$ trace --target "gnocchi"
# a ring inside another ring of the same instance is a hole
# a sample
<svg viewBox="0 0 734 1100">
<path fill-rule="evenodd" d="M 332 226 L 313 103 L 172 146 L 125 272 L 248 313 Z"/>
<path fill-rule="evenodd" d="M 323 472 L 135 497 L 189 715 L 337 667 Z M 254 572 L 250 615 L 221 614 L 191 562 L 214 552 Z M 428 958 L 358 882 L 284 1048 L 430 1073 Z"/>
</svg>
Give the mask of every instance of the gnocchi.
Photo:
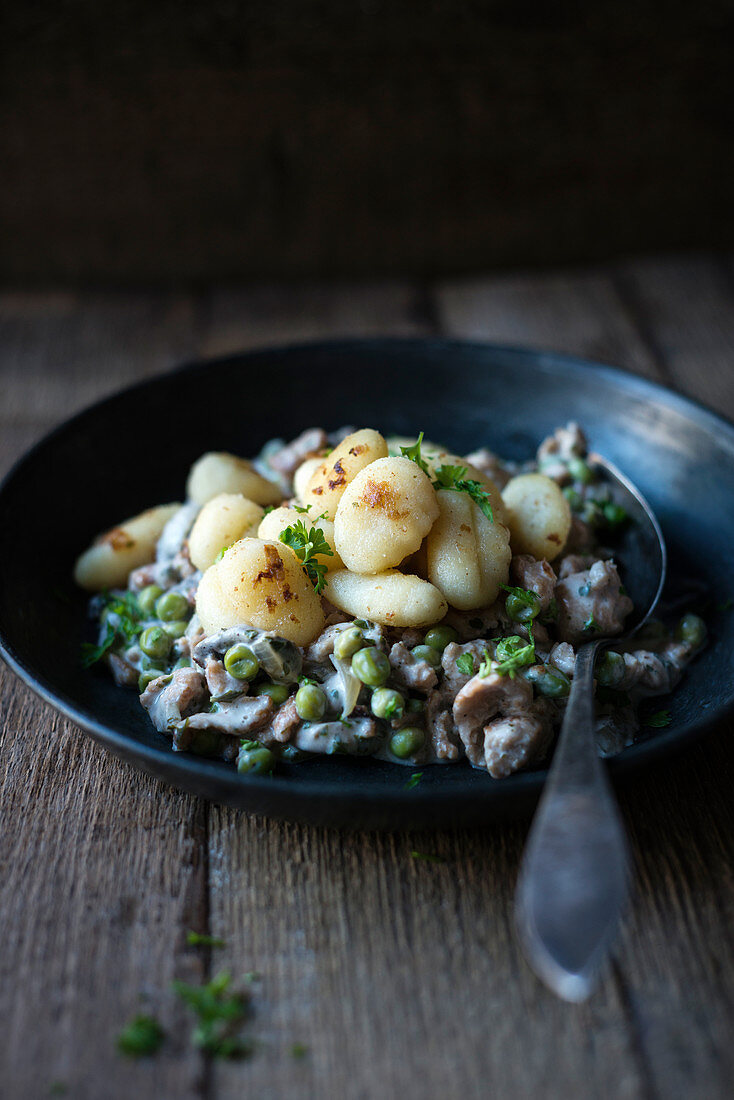
<svg viewBox="0 0 734 1100">
<path fill-rule="evenodd" d="M 461 610 L 468 610 L 487 606 L 497 598 L 501 584 L 508 582 L 511 555 L 509 530 L 499 522 L 490 520 L 466 493 L 448 490 L 437 493 L 440 515 L 427 538 L 427 576 L 451 606 Z"/>
<path fill-rule="evenodd" d="M 553 561 L 562 551 L 566 543 L 571 526 L 571 512 L 569 503 L 556 482 L 542 474 L 525 474 L 511 479 L 504 488 L 502 496 L 507 509 L 512 548 L 516 554 L 529 554 L 538 559 Z"/>
<path fill-rule="evenodd" d="M 416 576 L 403 574 L 397 570 L 389 570 L 381 574 L 371 575 L 353 573 L 348 570 L 342 570 L 328 575 L 324 594 L 333 605 L 348 614 L 376 622 L 383 625 L 406 628 L 427 626 L 441 620 L 447 611 L 447 603 L 439 590 L 432 584 Z"/>
<path fill-rule="evenodd" d="M 303 493 L 302 500 L 305 505 L 311 505 L 316 515 L 324 513 L 328 519 L 334 520 L 339 501 L 350 482 L 369 464 L 389 454 L 385 438 L 377 430 L 363 429 L 347 436 L 328 456 L 321 460 L 312 475 Z"/>
<path fill-rule="evenodd" d="M 78 558 L 74 570 L 74 580 L 80 587 L 93 592 L 126 584 L 131 571 L 151 561 L 155 556 L 156 544 L 169 520 L 174 516 L 182 505 L 174 503 L 153 508 L 121 523 L 98 537 L 89 549 Z"/>
<path fill-rule="evenodd" d="M 225 452 L 209 452 L 200 457 L 190 470 L 187 485 L 187 492 L 189 499 L 202 505 L 220 493 L 239 494 L 260 505 L 276 504 L 280 502 L 282 494 L 278 485 L 262 477 L 249 461 Z"/>
<path fill-rule="evenodd" d="M 239 494 L 221 493 L 211 499 L 204 505 L 195 521 L 189 536 L 189 555 L 196 568 L 204 571 L 213 564 L 220 552 L 247 535 L 255 535 L 263 515 L 263 507 Z"/>
<path fill-rule="evenodd" d="M 418 550 L 439 514 L 439 506 L 430 479 L 416 464 L 406 457 L 387 457 L 375 461 L 360 472 L 346 488 L 338 506 L 334 523 L 336 547 L 346 567 L 354 572 L 376 574 L 398 565 L 404 558 Z"/>
<path fill-rule="evenodd" d="M 281 543 L 254 538 L 245 538 L 228 549 L 220 560 L 208 568 L 199 582 L 196 598 L 196 610 L 204 631 L 209 634 L 244 623 L 285 638 L 297 645 L 304 646 L 312 642 L 322 629 L 325 617 L 320 600 L 294 552 Z"/>
</svg>

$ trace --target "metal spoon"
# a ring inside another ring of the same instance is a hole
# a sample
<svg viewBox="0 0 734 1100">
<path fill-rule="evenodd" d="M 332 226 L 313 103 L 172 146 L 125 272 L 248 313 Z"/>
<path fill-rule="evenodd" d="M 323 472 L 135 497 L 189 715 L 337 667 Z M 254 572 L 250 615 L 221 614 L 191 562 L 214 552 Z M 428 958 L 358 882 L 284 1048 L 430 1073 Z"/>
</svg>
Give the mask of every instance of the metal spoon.
<svg viewBox="0 0 734 1100">
<path fill-rule="evenodd" d="M 619 810 L 596 744 L 594 727 L 593 674 L 596 655 L 609 638 L 599 637 L 578 649 L 570 695 L 553 760 L 523 857 L 516 894 L 515 911 L 516 924 L 527 959 L 540 978 L 561 998 L 578 1003 L 590 995 L 599 967 L 614 936 L 629 892 L 629 859 L 627 842 Z M 587 458 L 606 481 L 615 502 L 621 504 L 631 517 L 614 555 L 636 609 L 627 623 L 629 637 L 647 621 L 656 606 L 665 581 L 667 558 L 663 536 L 653 511 L 638 489 L 608 461 L 595 454 Z"/>
</svg>

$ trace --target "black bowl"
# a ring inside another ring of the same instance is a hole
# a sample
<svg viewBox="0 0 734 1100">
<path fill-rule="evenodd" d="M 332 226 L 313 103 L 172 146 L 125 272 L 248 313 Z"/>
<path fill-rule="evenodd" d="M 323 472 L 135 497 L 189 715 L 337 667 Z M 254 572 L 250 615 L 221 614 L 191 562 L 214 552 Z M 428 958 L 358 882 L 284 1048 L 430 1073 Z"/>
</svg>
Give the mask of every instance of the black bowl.
<svg viewBox="0 0 734 1100">
<path fill-rule="evenodd" d="M 435 340 L 404 341 L 388 339 L 319 344 L 256 352 L 192 365 L 134 387 L 81 413 L 44 439 L 10 472 L 0 491 L 0 651 L 13 669 L 41 696 L 117 754 L 162 779 L 216 801 L 286 819 L 377 828 L 459 825 L 527 811 L 537 798 L 546 773 L 540 768 L 497 781 L 465 765 L 425 767 L 419 784 L 408 788 L 409 769 L 375 760 L 331 757 L 291 766 L 274 778 L 241 777 L 232 766 L 171 750 L 169 739 L 153 730 L 134 692 L 115 687 L 103 672 L 81 670 L 78 651 L 85 632 L 85 597 L 70 580 L 74 559 L 99 531 L 153 504 L 182 498 L 188 466 L 204 451 L 215 449 L 251 456 L 273 434 L 288 437 L 315 423 L 331 429 L 350 422 L 404 435 L 423 431 L 461 454 L 483 444 L 514 460 L 531 457 L 542 437 L 571 418 L 581 421 L 596 449 L 616 463 L 641 489 L 658 513 L 667 541 L 674 575 L 708 580 L 715 595 L 707 615 L 713 638 L 669 702 L 673 721 L 667 729 L 654 731 L 609 763 L 614 776 L 651 764 L 730 711 L 734 702 L 734 616 L 722 606 L 734 588 L 729 578 L 734 537 L 734 427 L 697 404 L 626 372 L 561 355 Z"/>
</svg>

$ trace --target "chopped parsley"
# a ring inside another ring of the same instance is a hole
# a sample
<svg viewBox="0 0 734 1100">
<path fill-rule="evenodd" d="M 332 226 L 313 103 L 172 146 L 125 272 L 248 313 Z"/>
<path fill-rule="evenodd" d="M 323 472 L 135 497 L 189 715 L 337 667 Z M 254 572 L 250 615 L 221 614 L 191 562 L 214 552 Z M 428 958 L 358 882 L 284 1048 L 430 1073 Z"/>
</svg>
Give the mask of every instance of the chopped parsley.
<svg viewBox="0 0 734 1100">
<path fill-rule="evenodd" d="M 456 668 L 462 673 L 469 676 L 473 676 L 474 672 L 474 656 L 470 653 L 465 653 L 456 659 Z"/>
<path fill-rule="evenodd" d="M 190 931 L 187 934 L 186 941 L 189 946 L 204 946 L 214 948 L 224 948 L 226 945 L 225 941 L 207 934 Z"/>
<path fill-rule="evenodd" d="M 602 631 L 592 614 L 583 624 L 583 628 L 584 632 L 597 633 Z"/>
<path fill-rule="evenodd" d="M 446 465 L 438 466 L 435 471 L 435 478 L 431 480 L 435 490 L 452 490 L 466 492 L 489 520 L 493 522 L 493 513 L 489 495 L 482 485 L 476 480 L 466 478 L 467 466 Z M 402 455 L 413 461 L 427 476 L 431 477 L 431 471 L 421 452 L 424 433 L 420 432 L 415 444 L 409 447 L 400 447 Z"/>
<path fill-rule="evenodd" d="M 118 643 L 131 644 L 143 629 L 140 608 L 134 596 L 128 592 L 118 595 L 102 592 L 103 606 L 99 614 L 105 626 L 105 635 L 98 645 L 87 643 L 82 644 L 82 666 L 88 668 L 99 660 Z"/>
<path fill-rule="evenodd" d="M 280 541 L 291 548 L 302 563 L 304 570 L 311 581 L 317 594 L 321 593 L 325 586 L 326 567 L 324 563 L 317 560 L 317 556 L 333 556 L 333 552 L 325 538 L 322 529 L 315 527 L 307 528 L 303 521 L 299 520 L 282 531 L 279 536 Z"/>
<path fill-rule="evenodd" d="M 309 1049 L 306 1045 L 300 1042 L 294 1042 L 290 1048 L 290 1056 L 295 1059 L 302 1059 L 307 1056 Z"/>
<path fill-rule="evenodd" d="M 422 778 L 423 774 L 422 772 L 416 772 L 412 773 L 405 785 L 405 789 L 412 789 L 416 787 L 420 782 Z"/>
<path fill-rule="evenodd" d="M 417 850 L 413 850 L 410 852 L 411 858 L 422 861 L 439 864 L 444 863 L 447 861 L 443 857 L 433 854 L 421 852 Z"/>
<path fill-rule="evenodd" d="M 670 710 L 663 709 L 654 713 L 646 718 L 644 722 L 645 726 L 653 728 L 664 728 L 671 724 L 672 718 Z"/>
<path fill-rule="evenodd" d="M 536 658 L 534 637 L 528 642 L 516 635 L 495 640 L 496 646 L 495 661 L 490 657 L 489 652 L 485 650 L 484 659 L 478 673 L 479 677 L 486 677 L 493 672 L 500 676 L 507 675 L 513 680 L 518 669 L 533 664 Z"/>
<path fill-rule="evenodd" d="M 135 1058 L 150 1056 L 157 1052 L 165 1039 L 165 1033 L 159 1022 L 154 1017 L 147 1015 L 138 1015 L 131 1020 L 120 1033 L 117 1039 L 118 1050 L 126 1056 Z"/>
<path fill-rule="evenodd" d="M 191 1008 L 197 1018 L 197 1023 L 192 1033 L 192 1043 L 209 1056 L 230 1059 L 244 1057 L 252 1052 L 252 1043 L 240 1035 L 240 1029 L 249 1012 L 249 998 L 242 993 L 230 992 L 231 976 L 227 971 L 222 971 L 209 982 L 201 986 L 192 985 L 179 981 L 173 982 L 173 989 L 183 1002 Z"/>
<path fill-rule="evenodd" d="M 489 495 L 482 485 L 477 480 L 465 478 L 467 467 L 463 466 L 442 465 L 436 469 L 436 479 L 433 483 L 436 490 L 445 489 L 466 492 L 489 520 L 493 522 L 493 512 Z"/>
<path fill-rule="evenodd" d="M 424 433 L 421 431 L 415 443 L 410 447 L 401 447 L 400 449 L 403 456 L 408 458 L 417 464 L 426 475 L 430 477 L 430 471 L 428 465 L 422 457 L 421 449 Z"/>
</svg>

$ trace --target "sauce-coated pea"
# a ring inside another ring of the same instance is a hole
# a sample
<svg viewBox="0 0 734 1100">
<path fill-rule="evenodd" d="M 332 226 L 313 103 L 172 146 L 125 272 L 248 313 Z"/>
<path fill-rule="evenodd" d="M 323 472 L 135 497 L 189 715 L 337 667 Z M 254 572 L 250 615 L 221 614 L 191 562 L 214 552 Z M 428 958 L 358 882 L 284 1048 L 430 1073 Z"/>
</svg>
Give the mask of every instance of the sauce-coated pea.
<svg viewBox="0 0 734 1100">
<path fill-rule="evenodd" d="M 255 678 L 260 668 L 259 661 L 250 648 L 241 643 L 237 643 L 227 650 L 224 657 L 224 665 L 227 672 L 236 679 L 249 681 Z"/>
<path fill-rule="evenodd" d="M 390 676 L 390 666 L 387 656 L 376 647 L 372 646 L 360 650 L 353 655 L 351 665 L 352 671 L 362 683 L 372 687 L 379 687 L 384 685 Z"/>
<path fill-rule="evenodd" d="M 327 698 L 325 692 L 316 684 L 304 684 L 299 687 L 295 697 L 296 710 L 300 718 L 305 721 L 318 721 L 324 716 L 327 706 Z"/>
<path fill-rule="evenodd" d="M 400 759 L 405 759 L 415 755 L 423 745 L 425 740 L 425 733 L 421 728 L 407 726 L 396 732 L 392 737 L 390 741 L 390 749 L 393 754 Z"/>
<path fill-rule="evenodd" d="M 159 597 L 155 604 L 155 611 L 156 615 L 160 620 L 168 622 L 190 618 L 192 610 L 185 596 L 181 593 L 171 591 L 165 593 Z"/>
<path fill-rule="evenodd" d="M 454 643 L 458 641 L 458 634 L 456 630 L 449 626 L 444 625 L 433 627 L 425 634 L 424 641 L 425 645 L 432 647 L 441 653 L 450 643 Z"/>
</svg>

